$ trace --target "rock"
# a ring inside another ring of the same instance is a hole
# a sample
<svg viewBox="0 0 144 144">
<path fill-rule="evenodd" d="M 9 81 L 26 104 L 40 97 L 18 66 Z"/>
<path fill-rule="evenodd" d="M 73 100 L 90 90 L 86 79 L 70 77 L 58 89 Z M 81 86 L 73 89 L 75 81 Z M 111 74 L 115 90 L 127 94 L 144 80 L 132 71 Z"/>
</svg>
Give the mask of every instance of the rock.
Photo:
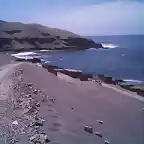
<svg viewBox="0 0 144 144">
<path fill-rule="evenodd" d="M 104 144 L 110 144 L 110 142 L 106 140 L 105 140 Z"/>
<path fill-rule="evenodd" d="M 55 69 L 56 71 L 64 74 L 74 78 L 80 78 L 80 76 L 82 73 L 82 71 L 71 69 L 66 69 L 58 68 L 60 69 Z"/>
<path fill-rule="evenodd" d="M 102 138 L 102 134 L 98 132 L 95 132 L 95 135 L 101 138 Z"/>
<path fill-rule="evenodd" d="M 32 94 L 28 94 L 23 97 L 27 98 L 31 98 Z"/>
<path fill-rule="evenodd" d="M 88 80 L 91 76 L 88 74 L 82 73 L 80 76 L 80 80 L 83 81 L 88 81 Z"/>
<path fill-rule="evenodd" d="M 55 98 L 49 98 L 50 101 L 54 103 L 55 103 L 56 99 L 55 101 Z"/>
<path fill-rule="evenodd" d="M 24 72 L 24 69 L 20 69 L 21 72 Z"/>
<path fill-rule="evenodd" d="M 14 136 L 8 136 L 6 140 L 5 139 L 5 144 L 19 144 L 19 139 Z"/>
<path fill-rule="evenodd" d="M 40 107 L 40 103 L 37 102 L 35 105 L 37 106 L 35 107 Z"/>
<path fill-rule="evenodd" d="M 88 126 L 84 126 L 84 131 L 85 131 L 89 133 L 93 134 L 93 128 Z"/>
<path fill-rule="evenodd" d="M 51 142 L 48 138 L 48 136 L 46 134 L 42 133 L 40 134 L 36 134 L 31 137 L 30 138 L 29 140 L 35 144 L 43 144 Z"/>
<path fill-rule="evenodd" d="M 42 95 L 42 102 L 46 101 L 47 99 L 48 98 L 44 95 Z"/>
<path fill-rule="evenodd" d="M 28 83 L 27 86 L 30 87 L 34 84 L 31 83 Z"/>
<path fill-rule="evenodd" d="M 60 67 L 57 67 L 57 66 L 45 63 L 41 65 L 43 66 L 42 67 L 48 70 L 49 69 L 58 69 Z"/>
<path fill-rule="evenodd" d="M 137 90 L 137 94 L 144 97 L 144 90 L 138 89 Z"/>
<path fill-rule="evenodd" d="M 48 138 L 49 137 L 45 134 L 40 134 L 40 139 L 42 143 L 46 143 L 51 142 Z"/>
<path fill-rule="evenodd" d="M 26 109 L 25 110 L 25 115 L 26 113 L 30 114 L 35 113 L 33 112 L 37 111 L 36 106 L 30 106 L 30 108 Z"/>
<path fill-rule="evenodd" d="M 43 126 L 43 122 L 38 122 L 38 121 L 34 123 L 33 126 L 39 126 L 37 127 Z"/>
<path fill-rule="evenodd" d="M 56 70 L 52 68 L 48 68 L 48 72 L 49 72 L 57 76 L 57 71 Z"/>
<path fill-rule="evenodd" d="M 13 89 L 15 90 L 17 87 L 18 86 L 14 86 Z"/>
<path fill-rule="evenodd" d="M 41 63 L 41 59 L 38 58 L 34 58 L 30 60 L 32 63 Z"/>
<path fill-rule="evenodd" d="M 103 121 L 99 120 L 97 120 L 98 123 L 103 124 Z"/>
<path fill-rule="evenodd" d="M 34 94 L 38 94 L 38 90 L 36 88 L 33 92 Z"/>
<path fill-rule="evenodd" d="M 43 126 L 43 125 L 45 121 L 44 119 L 40 118 L 39 119 L 36 115 L 34 122 L 32 122 L 31 126 L 39 127 Z"/>
<path fill-rule="evenodd" d="M 14 125 L 18 125 L 18 121 L 16 120 L 11 123 Z"/>
<path fill-rule="evenodd" d="M 125 81 L 116 79 L 115 78 L 114 83 L 120 85 L 118 84 L 125 83 L 123 82 Z"/>
<path fill-rule="evenodd" d="M 114 84 L 113 79 L 112 77 L 108 77 L 100 74 L 97 76 L 104 82 L 108 84 Z"/>
</svg>

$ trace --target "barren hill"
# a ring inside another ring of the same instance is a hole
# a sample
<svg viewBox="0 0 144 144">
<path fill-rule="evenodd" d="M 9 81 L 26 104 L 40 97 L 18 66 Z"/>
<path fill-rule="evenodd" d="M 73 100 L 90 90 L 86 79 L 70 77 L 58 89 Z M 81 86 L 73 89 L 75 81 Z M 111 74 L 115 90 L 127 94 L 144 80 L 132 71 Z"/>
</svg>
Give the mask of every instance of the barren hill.
<svg viewBox="0 0 144 144">
<path fill-rule="evenodd" d="M 68 31 L 55 28 L 52 28 L 38 24 L 26 24 L 18 22 L 8 22 L 0 20 L 0 51 L 23 51 L 45 49 L 75 49 L 77 50 L 91 48 L 89 47 L 96 48 L 101 48 L 102 46 L 103 45 L 94 42 L 94 41 L 80 36 Z"/>
</svg>

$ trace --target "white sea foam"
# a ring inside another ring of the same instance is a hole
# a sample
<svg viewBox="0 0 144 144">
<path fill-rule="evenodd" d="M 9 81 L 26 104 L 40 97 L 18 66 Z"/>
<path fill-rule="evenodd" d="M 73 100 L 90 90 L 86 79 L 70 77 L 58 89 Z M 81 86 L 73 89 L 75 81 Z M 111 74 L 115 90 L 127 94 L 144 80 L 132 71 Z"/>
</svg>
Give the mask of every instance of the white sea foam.
<svg viewBox="0 0 144 144">
<path fill-rule="evenodd" d="M 39 50 L 42 52 L 46 52 L 51 51 L 53 50 Z"/>
<path fill-rule="evenodd" d="M 12 54 L 10 55 L 19 59 L 28 59 L 26 60 L 30 59 L 33 59 L 33 57 L 39 57 L 34 55 L 38 54 L 34 52 L 21 52 L 16 54 Z"/>
<path fill-rule="evenodd" d="M 18 57 L 19 56 L 23 56 L 36 55 L 36 53 L 34 52 L 22 52 L 15 54 L 11 54 L 11 56 Z"/>
<path fill-rule="evenodd" d="M 105 48 L 110 49 L 119 47 L 120 46 L 110 43 L 102 43 L 103 48 Z"/>
<path fill-rule="evenodd" d="M 89 48 L 88 51 L 96 51 L 98 49 L 94 48 Z"/>
<path fill-rule="evenodd" d="M 123 81 L 130 83 L 140 83 L 138 84 L 143 83 L 144 83 L 144 81 L 136 80 L 130 79 L 126 79 Z"/>
</svg>

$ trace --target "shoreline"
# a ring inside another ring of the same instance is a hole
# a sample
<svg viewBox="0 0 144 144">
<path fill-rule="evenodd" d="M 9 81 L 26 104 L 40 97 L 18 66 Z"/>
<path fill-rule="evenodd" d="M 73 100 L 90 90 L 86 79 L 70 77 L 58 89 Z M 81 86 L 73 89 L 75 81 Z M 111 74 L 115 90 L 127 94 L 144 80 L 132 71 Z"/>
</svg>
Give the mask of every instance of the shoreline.
<svg viewBox="0 0 144 144">
<path fill-rule="evenodd" d="M 14 59 L 17 61 L 25 61 L 35 63 L 40 63 L 38 64 L 42 66 L 41 67 L 46 69 L 50 72 L 56 75 L 57 75 L 57 72 L 60 72 L 73 78 L 80 79 L 82 81 L 92 81 L 108 84 L 116 85 L 123 89 L 128 90 L 131 92 L 137 93 L 139 95 L 143 97 L 144 97 L 144 85 L 143 81 L 142 84 L 134 84 L 128 83 L 125 81 L 121 79 L 115 79 L 111 76 L 106 76 L 102 74 L 100 74 L 96 76 L 89 73 L 84 73 L 83 71 L 79 70 L 72 69 L 68 69 L 56 66 L 57 65 L 52 65 L 48 63 L 43 63 L 39 57 L 31 56 L 28 57 L 28 59 L 24 59 L 26 58 L 25 56 L 19 57 L 15 55 L 13 55 Z"/>
<path fill-rule="evenodd" d="M 30 140 L 32 140 L 34 136 L 41 134 L 53 143 L 73 144 L 77 144 L 81 143 L 85 144 L 89 143 L 94 144 L 96 143 L 103 144 L 106 139 L 111 143 L 124 144 L 130 143 L 134 144 L 138 142 L 141 144 L 144 142 L 143 135 L 143 121 L 142 117 L 143 113 L 143 105 L 144 101 L 127 96 L 123 93 L 109 87 L 111 84 L 105 84 L 99 85 L 98 83 L 91 81 L 81 81 L 78 79 L 70 77 L 60 72 L 57 72 L 57 76 L 46 69 L 42 68 L 35 63 L 24 62 L 20 63 L 16 63 L 4 66 L 10 69 L 6 73 L 0 84 L 1 98 L 1 104 L 2 102 L 1 110 L 5 109 L 7 114 L 1 119 L 1 123 L 9 126 L 9 133 L 4 129 L 0 134 L 8 135 L 11 139 L 18 140 L 18 144 L 28 144 Z M 102 133 L 102 139 L 95 135 L 85 132 L 84 127 L 87 126 L 91 126 L 94 131 Z M 102 125 L 96 122 L 101 119 L 105 124 Z M 38 128 L 33 125 L 39 123 Z M 6 109 L 4 103 L 8 104 Z M 144 98 L 139 96 L 139 98 Z"/>
<path fill-rule="evenodd" d="M 44 64 L 39 57 L 32 56 L 28 57 L 31 59 L 25 59 L 25 57 L 24 56 L 16 57 L 15 53 L 14 55 L 7 53 L 8 54 L 2 53 L 0 53 L 1 57 L 1 63 L 0 65 L 4 65 L 2 66 L 6 65 L 4 64 L 15 63 L 16 61 L 21 62 L 26 62 L 39 63 L 39 66 L 46 69 L 50 72 L 55 74 L 55 76 L 57 72 L 60 72 L 73 78 L 80 79 L 80 81 L 94 81 L 98 83 L 100 81 L 105 84 L 109 84 L 114 86 L 118 86 L 120 89 L 127 90 L 130 92 L 136 93 L 140 96 L 144 97 L 144 85 L 142 81 L 142 84 L 137 84 L 139 83 L 133 84 L 127 83 L 127 82 L 121 79 L 115 79 L 112 77 L 111 76 L 99 75 L 96 76 L 88 73 L 85 73 L 79 70 L 71 69 L 67 69 L 63 68 L 53 65 L 46 63 L 48 64 Z M 28 51 L 27 55 L 29 53 Z M 37 54 L 36 52 L 35 54 Z"/>
</svg>

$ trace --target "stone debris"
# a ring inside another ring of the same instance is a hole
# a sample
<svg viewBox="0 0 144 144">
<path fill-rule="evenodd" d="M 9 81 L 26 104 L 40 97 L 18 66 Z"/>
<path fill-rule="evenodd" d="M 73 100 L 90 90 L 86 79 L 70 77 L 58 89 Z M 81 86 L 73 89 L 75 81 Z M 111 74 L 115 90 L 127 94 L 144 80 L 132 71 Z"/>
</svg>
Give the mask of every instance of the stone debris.
<svg viewBox="0 0 144 144">
<path fill-rule="evenodd" d="M 26 98 L 29 98 L 33 95 L 30 94 L 28 94 L 23 96 Z"/>
<path fill-rule="evenodd" d="M 14 125 L 18 125 L 18 121 L 16 120 L 11 123 Z"/>
<path fill-rule="evenodd" d="M 49 100 L 53 102 L 54 104 L 56 100 L 54 99 L 56 98 L 49 98 Z"/>
<path fill-rule="evenodd" d="M 41 118 L 37 115 L 36 116 L 35 114 L 34 119 L 30 125 L 31 127 L 35 126 L 33 127 L 42 127 L 44 124 L 45 120 Z"/>
<path fill-rule="evenodd" d="M 105 140 L 104 144 L 110 144 L 110 142 L 106 140 Z"/>
<path fill-rule="evenodd" d="M 15 137 L 8 137 L 5 142 L 5 144 L 18 144 L 19 140 Z"/>
<path fill-rule="evenodd" d="M 33 92 L 34 94 L 38 94 L 38 90 L 36 88 Z"/>
<path fill-rule="evenodd" d="M 103 124 L 103 121 L 99 120 L 96 121 L 100 124 Z"/>
<path fill-rule="evenodd" d="M 89 133 L 93 134 L 93 128 L 88 126 L 84 126 L 84 131 L 85 131 Z"/>
<path fill-rule="evenodd" d="M 103 137 L 101 133 L 97 132 L 95 132 L 95 135 L 101 138 Z"/>
<path fill-rule="evenodd" d="M 41 122 L 36 121 L 33 125 L 34 126 L 38 127 L 43 126 L 43 123 Z"/>
<path fill-rule="evenodd" d="M 40 133 L 42 134 L 36 134 L 31 137 L 30 138 L 29 140 L 35 144 L 43 144 L 51 142 L 48 138 L 48 136 L 44 133 Z"/>
<path fill-rule="evenodd" d="M 27 86 L 30 87 L 34 85 L 32 83 L 28 83 Z"/>
<path fill-rule="evenodd" d="M 46 101 L 47 97 L 44 95 L 42 95 L 42 102 Z"/>
<path fill-rule="evenodd" d="M 41 101 L 46 101 L 48 97 L 39 89 L 29 82 L 27 83 L 23 77 L 22 72 L 23 74 L 23 70 L 18 70 L 17 72 L 13 74 L 12 81 L 13 86 L 12 87 L 12 92 L 13 90 L 12 97 L 13 95 L 12 99 L 9 99 L 8 104 L 14 111 L 14 116 L 13 114 L 14 119 L 10 124 L 11 127 L 14 128 L 14 135 L 19 136 L 24 134 L 24 136 L 26 132 L 27 134 L 28 135 L 32 137 L 29 137 L 29 141 L 34 144 L 44 144 L 50 142 L 47 135 L 46 134 L 44 128 L 44 124 L 45 120 L 42 118 L 40 116 L 39 110 L 42 110 L 40 109 L 41 103 Z M 55 99 L 54 98 L 50 100 L 54 102 L 55 102 Z"/>
<path fill-rule="evenodd" d="M 36 107 L 40 107 L 40 103 L 37 102 L 35 103 Z"/>
</svg>

